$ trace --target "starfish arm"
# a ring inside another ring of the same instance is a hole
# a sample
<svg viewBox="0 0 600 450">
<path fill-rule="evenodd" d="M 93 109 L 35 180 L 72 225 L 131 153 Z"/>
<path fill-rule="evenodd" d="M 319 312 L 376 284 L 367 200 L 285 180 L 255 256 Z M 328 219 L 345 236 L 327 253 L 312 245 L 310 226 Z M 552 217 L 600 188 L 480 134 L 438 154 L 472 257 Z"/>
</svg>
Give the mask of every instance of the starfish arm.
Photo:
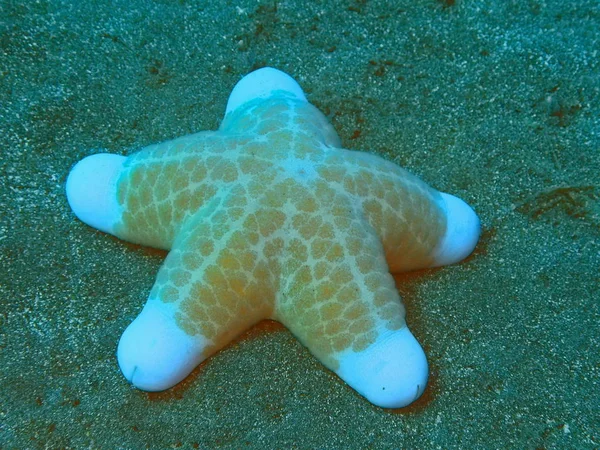
<svg viewBox="0 0 600 450">
<path fill-rule="evenodd" d="M 337 196 L 334 205 L 325 211 L 319 210 L 318 227 L 309 243 L 305 244 L 291 231 L 282 258 L 282 279 L 277 296 L 274 318 L 280 321 L 327 367 L 334 371 L 353 388 L 377 405 L 389 407 L 399 407 L 408 404 L 423 392 L 427 378 L 427 363 L 423 351 L 406 326 L 404 309 L 388 267 L 379 236 L 361 213 Z"/>
<path fill-rule="evenodd" d="M 202 132 L 148 147 L 128 157 L 117 183 L 118 202 L 123 208 L 122 220 L 115 226 L 119 237 L 129 241 L 164 249 L 170 249 L 182 226 L 194 215 L 213 199 L 218 192 L 226 191 L 232 183 L 237 180 L 238 172 L 235 161 L 238 148 L 247 142 L 247 138 L 243 135 L 233 137 L 217 132 Z"/>
<path fill-rule="evenodd" d="M 138 388 L 151 391 L 164 390 L 176 384 L 184 378 L 202 361 L 259 321 L 271 315 L 273 292 L 272 282 L 274 278 L 265 259 L 257 254 L 255 245 L 259 239 L 254 233 L 241 231 L 244 218 L 234 218 L 235 208 L 228 208 L 226 200 L 213 202 L 185 225 L 160 270 L 145 307 L 140 314 L 124 332 L 119 344 L 118 353 L 119 364 L 125 377 Z"/>
<path fill-rule="evenodd" d="M 459 198 L 438 191 L 407 171 L 375 155 L 347 150 L 342 150 L 327 156 L 318 170 L 320 175 L 354 197 L 356 203 L 360 204 L 368 221 L 376 231 L 383 244 L 390 271 L 394 273 L 455 263 L 463 259 L 471 253 L 479 237 L 479 220 L 471 208 Z"/>
<path fill-rule="evenodd" d="M 193 215 L 204 207 L 218 192 L 226 189 L 239 176 L 236 164 L 237 150 L 249 140 L 245 135 L 226 136 L 218 132 L 201 132 L 147 147 L 127 157 L 109 154 L 96 154 L 83 159 L 70 172 L 66 187 L 68 200 L 74 212 L 81 220 L 89 225 L 127 241 L 166 250 L 170 249 L 181 226 Z"/>
</svg>

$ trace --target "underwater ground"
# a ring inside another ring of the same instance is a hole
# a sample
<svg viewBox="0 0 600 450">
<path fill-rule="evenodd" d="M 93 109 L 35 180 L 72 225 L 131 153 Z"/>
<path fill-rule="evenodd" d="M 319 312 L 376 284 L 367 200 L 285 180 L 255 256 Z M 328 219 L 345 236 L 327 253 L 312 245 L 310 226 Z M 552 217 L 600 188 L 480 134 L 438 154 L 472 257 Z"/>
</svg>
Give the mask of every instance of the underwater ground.
<svg viewBox="0 0 600 450">
<path fill-rule="evenodd" d="M 0 448 L 317 448 L 321 449 L 456 448 L 600 448 L 600 4 L 595 0 L 404 0 L 213 2 L 128 0 L 87 2 L 41 0 L 26 2 L 3 0 L 0 11 Z M 309 100 L 330 117 L 346 148 L 370 150 L 409 169 L 438 189 L 460 196 L 473 206 L 482 219 L 483 235 L 474 255 L 459 265 L 397 277 L 411 329 L 426 349 L 431 369 L 430 383 L 422 400 L 396 412 L 374 407 L 319 364 L 284 328 L 266 322 L 203 364 L 182 385 L 159 395 L 134 390 L 120 373 L 114 352 L 121 332 L 140 311 L 165 254 L 124 243 L 84 225 L 70 212 L 65 195 L 65 179 L 74 162 L 101 149 L 124 155 L 155 142 L 219 126 L 230 89 L 245 74 L 266 64 L 284 70 L 300 82 Z"/>
</svg>

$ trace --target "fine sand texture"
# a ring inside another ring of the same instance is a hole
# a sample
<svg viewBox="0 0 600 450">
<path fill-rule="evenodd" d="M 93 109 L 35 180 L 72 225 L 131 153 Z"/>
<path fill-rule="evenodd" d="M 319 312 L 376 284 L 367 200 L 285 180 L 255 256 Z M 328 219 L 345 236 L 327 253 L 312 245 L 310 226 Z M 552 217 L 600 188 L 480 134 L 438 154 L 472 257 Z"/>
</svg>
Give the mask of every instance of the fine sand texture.
<svg viewBox="0 0 600 450">
<path fill-rule="evenodd" d="M 44 0 L 22 2 L 4 0 L 0 10 L 0 448 L 367 449 L 428 448 L 600 448 L 600 7 L 597 0 L 436 0 L 259 1 L 122 0 L 87 2 Z M 430 365 L 430 382 L 422 399 L 406 409 L 386 410 L 372 405 L 319 364 L 286 329 L 272 322 L 263 323 L 201 365 L 179 387 L 152 395 L 132 388 L 119 371 L 115 353 L 120 334 L 141 310 L 165 253 L 127 244 L 82 224 L 69 210 L 64 185 L 70 168 L 83 157 L 101 151 L 127 155 L 149 144 L 220 126 L 229 92 L 242 76 L 264 65 L 284 70 L 300 82 L 309 100 L 328 116 L 347 148 L 367 150 L 401 165 L 439 190 L 462 197 L 479 213 L 484 231 L 475 253 L 461 264 L 396 277 L 406 307 L 408 324 L 425 349 Z"/>
</svg>

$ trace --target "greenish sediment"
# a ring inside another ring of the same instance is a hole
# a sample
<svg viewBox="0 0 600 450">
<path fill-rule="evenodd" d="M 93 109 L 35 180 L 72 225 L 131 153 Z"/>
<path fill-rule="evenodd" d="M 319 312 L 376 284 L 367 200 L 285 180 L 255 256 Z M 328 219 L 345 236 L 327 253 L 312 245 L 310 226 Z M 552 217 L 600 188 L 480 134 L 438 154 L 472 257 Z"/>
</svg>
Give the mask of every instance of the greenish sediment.
<svg viewBox="0 0 600 450">
<path fill-rule="evenodd" d="M 187 1 L 121 1 L 90 4 L 42 1 L 0 3 L 0 447 L 5 448 L 465 448 L 595 448 L 599 447 L 600 292 L 600 139 L 599 44 L 600 12 L 597 1 L 451 1 L 243 2 L 209 5 Z M 255 332 L 211 358 L 180 387 L 166 393 L 149 395 L 129 387 L 118 368 L 114 351 L 121 333 L 142 307 L 164 254 L 129 245 L 89 228 L 74 218 L 65 199 L 64 182 L 73 163 L 102 149 L 127 155 L 144 145 L 219 126 L 231 88 L 245 73 L 267 64 L 292 74 L 305 89 L 308 99 L 330 118 L 346 148 L 370 150 L 402 165 L 438 189 L 462 197 L 479 213 L 485 230 L 475 254 L 462 264 L 397 278 L 411 329 L 427 350 L 432 376 L 423 401 L 394 413 L 374 407 L 326 370 L 285 330 Z"/>
</svg>

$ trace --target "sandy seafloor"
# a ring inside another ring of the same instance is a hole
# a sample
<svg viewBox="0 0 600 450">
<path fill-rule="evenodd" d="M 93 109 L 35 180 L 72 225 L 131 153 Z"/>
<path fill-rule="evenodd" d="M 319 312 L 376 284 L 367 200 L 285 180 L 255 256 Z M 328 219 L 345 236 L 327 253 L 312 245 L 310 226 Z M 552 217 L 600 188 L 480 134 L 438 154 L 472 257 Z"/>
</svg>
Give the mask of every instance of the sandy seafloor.
<svg viewBox="0 0 600 450">
<path fill-rule="evenodd" d="M 41 0 L 22 2 L 3 0 L 0 7 L 0 448 L 313 448 L 317 449 L 460 448 L 600 448 L 600 32 L 600 5 L 596 0 L 564 1 L 523 0 L 255 2 L 129 1 L 66 2 Z M 74 162 L 101 149 L 126 155 L 148 144 L 220 125 L 229 91 L 244 74 L 265 64 L 279 68 L 296 77 L 312 102 L 330 117 L 346 148 L 367 149 L 402 165 L 440 190 L 456 194 L 471 203 L 482 219 L 483 235 L 475 254 L 463 264 L 397 278 L 407 309 L 407 322 L 427 352 L 432 374 L 425 396 L 410 408 L 391 412 L 371 405 L 323 367 L 283 328 L 261 327 L 207 361 L 181 387 L 152 396 L 129 386 L 118 369 L 115 351 L 120 334 L 141 309 L 165 254 L 118 241 L 79 222 L 68 208 L 63 184 Z"/>
</svg>

